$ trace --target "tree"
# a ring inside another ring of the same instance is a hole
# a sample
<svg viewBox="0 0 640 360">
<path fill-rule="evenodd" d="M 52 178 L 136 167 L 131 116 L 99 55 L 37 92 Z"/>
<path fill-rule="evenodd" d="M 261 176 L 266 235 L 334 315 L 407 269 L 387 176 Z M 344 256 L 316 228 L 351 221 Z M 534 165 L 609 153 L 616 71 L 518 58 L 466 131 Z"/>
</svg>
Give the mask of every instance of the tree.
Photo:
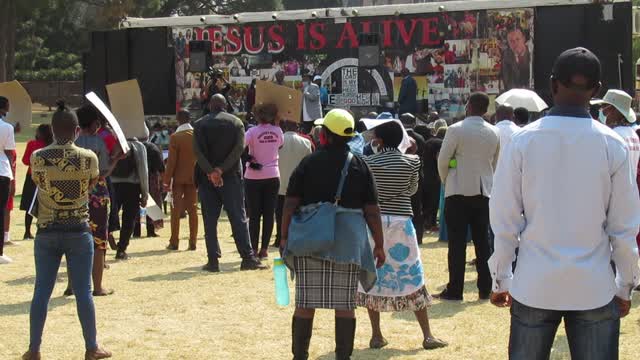
<svg viewBox="0 0 640 360">
<path fill-rule="evenodd" d="M 14 69 L 15 44 L 16 32 L 16 0 L 5 0 L 0 3 L 0 34 L 4 34 L 0 38 L 0 82 L 8 81 L 13 79 Z"/>
<path fill-rule="evenodd" d="M 218 14 L 227 15 L 244 12 L 274 11 L 283 9 L 282 0 L 236 0 L 232 1 L 226 0 L 164 0 L 164 4 L 161 6 L 160 11 L 161 16 L 179 15 L 183 16 L 190 15 L 197 15 Z"/>
<path fill-rule="evenodd" d="M 338 7 L 342 6 L 342 0 L 283 0 L 283 4 L 286 10 L 293 10 L 308 9 L 321 8 Z"/>
</svg>

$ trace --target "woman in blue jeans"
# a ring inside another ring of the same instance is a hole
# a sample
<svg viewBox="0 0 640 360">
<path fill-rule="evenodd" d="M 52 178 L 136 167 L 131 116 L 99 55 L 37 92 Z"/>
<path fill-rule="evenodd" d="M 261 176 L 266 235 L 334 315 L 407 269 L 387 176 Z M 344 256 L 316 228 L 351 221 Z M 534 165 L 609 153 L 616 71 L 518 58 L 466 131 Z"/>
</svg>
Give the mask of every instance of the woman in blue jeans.
<svg viewBox="0 0 640 360">
<path fill-rule="evenodd" d="M 90 150 L 77 147 L 74 142 L 80 132 L 76 115 L 65 107 L 61 102 L 52 119 L 52 128 L 54 136 L 54 143 L 34 153 L 31 158 L 32 177 L 38 189 L 37 225 L 38 229 L 34 243 L 34 252 L 36 272 L 35 288 L 30 311 L 30 341 L 29 350 L 23 355 L 22 360 L 39 360 L 42 336 L 47 314 L 47 308 L 55 283 L 63 254 L 67 258 L 69 276 L 76 298 L 78 314 L 82 328 L 85 342 L 85 360 L 103 359 L 111 357 L 111 353 L 99 347 L 96 338 L 96 328 L 95 311 L 91 289 L 91 279 L 94 251 L 94 243 L 89 224 L 89 190 L 94 188 L 99 176 L 97 156 Z"/>
</svg>

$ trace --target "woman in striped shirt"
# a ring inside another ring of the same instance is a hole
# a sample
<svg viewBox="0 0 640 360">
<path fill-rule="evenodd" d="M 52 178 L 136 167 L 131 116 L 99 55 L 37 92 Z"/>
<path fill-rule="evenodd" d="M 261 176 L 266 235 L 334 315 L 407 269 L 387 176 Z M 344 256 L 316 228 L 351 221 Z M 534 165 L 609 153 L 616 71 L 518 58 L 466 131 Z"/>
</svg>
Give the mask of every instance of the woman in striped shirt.
<svg viewBox="0 0 640 360">
<path fill-rule="evenodd" d="M 426 310 L 431 303 L 431 297 L 426 289 L 423 269 L 415 229 L 412 222 L 411 196 L 417 191 L 421 162 L 418 156 L 403 154 L 398 148 L 404 136 L 402 125 L 395 120 L 373 128 L 375 134 L 372 144 L 374 155 L 365 158 L 375 178 L 382 215 L 384 238 L 384 248 L 387 260 L 383 266 L 377 269 L 377 281 L 373 288 L 367 293 L 360 286 L 356 304 L 367 308 L 372 325 L 372 337 L 370 341 L 370 348 L 382 348 L 388 344 L 381 331 L 380 324 L 380 312 L 414 311 L 423 332 L 423 347 L 428 350 L 443 347 L 448 344 L 432 335 Z"/>
</svg>

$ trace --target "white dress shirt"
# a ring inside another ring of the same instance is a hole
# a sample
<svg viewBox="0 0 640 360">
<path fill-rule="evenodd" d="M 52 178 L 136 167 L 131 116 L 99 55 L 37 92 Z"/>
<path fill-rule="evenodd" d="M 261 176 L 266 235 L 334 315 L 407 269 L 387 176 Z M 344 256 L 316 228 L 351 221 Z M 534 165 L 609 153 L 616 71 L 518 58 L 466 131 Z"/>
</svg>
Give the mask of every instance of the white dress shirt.
<svg viewBox="0 0 640 360">
<path fill-rule="evenodd" d="M 16 145 L 14 135 L 14 127 L 9 123 L 4 121 L 4 117 L 0 116 L 0 176 L 10 178 L 8 179 L 13 179 L 13 173 L 9 159 L 5 153 L 5 151 L 10 150 L 16 150 Z"/>
<path fill-rule="evenodd" d="M 638 168 L 638 164 L 640 160 L 640 139 L 636 133 L 632 126 L 619 126 L 612 129 L 622 137 L 626 144 L 628 148 L 629 152 L 629 159 L 633 174 L 637 174 Z"/>
<path fill-rule="evenodd" d="M 640 202 L 635 176 L 632 172 L 625 143 L 615 132 L 602 124 L 589 118 L 587 113 L 578 117 L 561 116 L 570 113 L 568 109 L 551 110 L 552 114 L 527 126 L 513 136 L 511 143 L 500 157 L 495 177 L 494 189 L 490 202 L 491 226 L 495 234 L 495 251 L 489 262 L 494 292 L 509 291 L 515 300 L 531 307 L 550 310 L 587 310 L 605 306 L 616 295 L 623 299 L 630 299 L 632 288 L 639 282 L 638 251 L 635 238 L 640 225 Z M 512 262 L 516 259 L 515 250 L 519 247 L 516 270 L 512 274 Z M 617 278 L 610 266 L 612 260 L 617 266 Z"/>
<path fill-rule="evenodd" d="M 509 120 L 502 120 L 495 125 L 498 130 L 500 139 L 500 148 L 503 149 L 511 142 L 511 138 L 514 133 L 521 129 L 515 123 Z"/>
<path fill-rule="evenodd" d="M 294 132 L 289 131 L 284 133 L 284 144 L 279 150 L 279 161 L 278 161 L 280 176 L 280 186 L 278 194 L 281 195 L 286 195 L 287 190 L 290 178 L 293 172 L 297 167 L 303 158 L 312 153 L 312 145 L 310 141 Z"/>
</svg>

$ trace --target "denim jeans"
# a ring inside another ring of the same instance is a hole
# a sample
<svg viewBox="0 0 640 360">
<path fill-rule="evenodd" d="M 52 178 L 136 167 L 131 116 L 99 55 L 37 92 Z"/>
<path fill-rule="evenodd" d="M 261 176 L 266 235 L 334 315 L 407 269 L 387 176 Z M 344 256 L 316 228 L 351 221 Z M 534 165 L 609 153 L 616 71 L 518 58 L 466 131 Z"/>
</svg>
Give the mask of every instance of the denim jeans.
<svg viewBox="0 0 640 360">
<path fill-rule="evenodd" d="M 56 280 L 62 256 L 66 257 L 69 276 L 76 299 L 78 316 L 80 321 L 87 350 L 97 349 L 95 311 L 93 299 L 91 292 L 91 280 L 94 252 L 94 241 L 91 233 L 87 225 L 85 230 L 74 229 L 38 231 L 34 243 L 34 252 L 36 272 L 35 288 L 30 310 L 30 342 L 29 349 L 35 352 L 39 351 L 42 339 L 42 335 L 47 315 L 47 308 Z"/>
<path fill-rule="evenodd" d="M 511 332 L 509 344 L 509 359 L 514 360 L 544 360 L 549 359 L 550 353 L 559 324 L 564 319 L 566 333 L 572 359 L 589 360 L 618 360 L 618 347 L 620 328 L 619 310 L 614 300 L 602 307 L 590 310 L 580 311 L 558 311 L 533 308 L 522 304 L 514 300 L 511 309 Z"/>
<path fill-rule="evenodd" d="M 204 181 L 198 185 L 198 192 L 200 200 L 205 231 L 205 238 L 209 263 L 216 263 L 221 255 L 217 230 L 218 222 L 223 205 L 228 216 L 236 246 L 239 253 L 243 259 L 251 258 L 254 255 L 250 241 L 247 216 L 246 217 L 242 178 L 236 174 L 223 175 L 224 186 L 218 188 L 208 181 Z"/>
</svg>

